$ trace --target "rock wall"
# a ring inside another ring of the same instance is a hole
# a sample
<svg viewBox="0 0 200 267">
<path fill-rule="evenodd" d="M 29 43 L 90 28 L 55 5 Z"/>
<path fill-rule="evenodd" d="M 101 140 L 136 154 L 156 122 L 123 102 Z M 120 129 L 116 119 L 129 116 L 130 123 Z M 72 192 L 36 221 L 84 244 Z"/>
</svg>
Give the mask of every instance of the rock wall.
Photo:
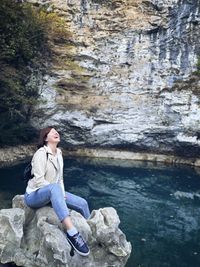
<svg viewBox="0 0 200 267">
<path fill-rule="evenodd" d="M 121 267 L 125 266 L 127 260 L 131 252 L 131 244 L 126 241 L 126 237 L 118 227 L 120 222 L 115 209 L 111 208 L 105 208 L 93 211 L 90 218 L 86 221 L 81 215 L 74 211 L 71 212 L 71 217 L 75 225 L 87 241 L 91 251 L 89 257 L 82 257 L 76 253 L 72 258 L 70 255 L 70 246 L 65 236 L 61 225 L 51 207 L 45 207 L 35 211 L 29 208 L 24 205 L 22 196 L 16 196 L 13 200 L 13 208 L 0 210 L 0 263 L 5 263 L 14 262 L 17 266 L 32 267 L 78 267 L 82 266 L 91 267 L 103 267 L 112 266 Z"/>
<path fill-rule="evenodd" d="M 138 151 L 146 151 L 168 153 L 194 157 L 199 153 L 200 117 L 199 94 L 199 75 L 197 69 L 198 58 L 200 53 L 199 37 L 200 31 L 199 0 L 167 0 L 163 1 L 157 0 L 73 0 L 63 1 L 51 0 L 47 1 L 29 0 L 29 2 L 42 4 L 50 12 L 56 12 L 65 22 L 65 27 L 71 32 L 71 37 L 67 40 L 60 40 L 53 44 L 54 59 L 52 63 L 51 74 L 44 77 L 44 85 L 41 92 L 42 98 L 47 101 L 39 107 L 38 116 L 31 121 L 37 128 L 51 124 L 56 125 L 63 135 L 64 145 L 68 146 L 78 146 L 116 148 Z"/>
<path fill-rule="evenodd" d="M 36 150 L 36 146 L 34 145 L 28 145 L 30 146 L 25 145 L 23 146 L 22 145 L 15 147 L 11 147 L 1 148 L 0 151 L 0 167 L 10 166 L 13 165 L 18 164 L 21 162 L 26 162 L 32 158 L 33 154 Z"/>
</svg>

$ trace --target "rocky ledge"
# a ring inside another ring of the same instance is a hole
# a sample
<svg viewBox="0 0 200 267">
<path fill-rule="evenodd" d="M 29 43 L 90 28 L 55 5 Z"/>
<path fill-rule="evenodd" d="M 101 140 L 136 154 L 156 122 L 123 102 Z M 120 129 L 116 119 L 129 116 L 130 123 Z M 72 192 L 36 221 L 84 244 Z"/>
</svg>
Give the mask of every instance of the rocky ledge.
<svg viewBox="0 0 200 267">
<path fill-rule="evenodd" d="M 20 163 L 21 162 L 25 162 L 29 160 L 33 155 L 36 149 L 36 146 L 32 145 L 21 145 L 17 146 L 3 148 L 0 148 L 0 167 L 15 165 Z"/>
<path fill-rule="evenodd" d="M 146 162 L 151 162 L 155 164 L 159 162 L 166 164 L 178 165 L 181 164 L 192 165 L 190 166 L 200 167 L 200 157 L 189 157 L 179 156 L 167 154 L 163 154 L 143 152 L 135 152 L 126 150 L 114 149 L 91 148 L 85 147 L 76 147 L 78 148 L 63 149 L 63 154 L 66 158 L 77 157 L 91 158 L 95 160 L 95 158 L 119 159 L 123 160 Z M 1 148 L 0 151 L 0 168 L 7 166 L 13 166 L 21 163 L 26 162 L 31 159 L 33 155 L 36 150 L 36 146 L 32 145 L 22 146 L 23 145 L 15 147 Z"/>
<path fill-rule="evenodd" d="M 33 210 L 25 206 L 23 200 L 23 196 L 16 195 L 13 200 L 13 208 L 0 210 L 0 262 L 5 263 L 14 262 L 17 266 L 32 267 L 69 267 L 76 267 L 80 266 L 93 267 L 104 267 L 111 266 L 120 267 L 125 266 L 131 252 L 131 244 L 127 241 L 125 236 L 118 227 L 120 222 L 119 218 L 114 208 L 108 207 L 97 210 L 93 210 L 90 219 L 86 221 L 79 213 L 71 210 L 71 216 L 75 226 L 77 227 L 87 241 L 91 251 L 89 257 L 83 257 L 75 253 L 74 256 L 70 256 L 70 252 L 71 248 L 66 239 L 61 225 L 58 220 L 52 208 L 48 206 L 37 210 Z"/>
</svg>

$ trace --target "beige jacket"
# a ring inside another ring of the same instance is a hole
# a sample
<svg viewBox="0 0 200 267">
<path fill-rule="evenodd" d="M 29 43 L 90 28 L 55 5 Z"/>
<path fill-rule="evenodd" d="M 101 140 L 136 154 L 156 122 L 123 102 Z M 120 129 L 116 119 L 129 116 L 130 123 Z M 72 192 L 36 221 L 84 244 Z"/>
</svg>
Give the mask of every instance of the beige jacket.
<svg viewBox="0 0 200 267">
<path fill-rule="evenodd" d="M 32 173 L 34 176 L 33 178 L 29 180 L 26 190 L 27 193 L 30 193 L 42 187 L 51 183 L 58 183 L 60 184 L 63 191 L 63 195 L 65 192 L 63 180 L 63 159 L 61 150 L 57 147 L 57 154 L 58 155 L 54 156 L 50 148 L 46 146 L 44 146 L 37 150 L 34 155 L 31 162 L 32 166 Z M 48 155 L 48 160 L 47 157 L 47 153 Z"/>
</svg>

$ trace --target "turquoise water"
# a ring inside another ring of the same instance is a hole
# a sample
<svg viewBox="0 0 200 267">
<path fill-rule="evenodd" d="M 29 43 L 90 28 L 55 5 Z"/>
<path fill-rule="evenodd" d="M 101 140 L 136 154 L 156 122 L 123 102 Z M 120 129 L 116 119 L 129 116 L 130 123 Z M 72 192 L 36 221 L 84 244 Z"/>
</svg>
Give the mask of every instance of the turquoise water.
<svg viewBox="0 0 200 267">
<path fill-rule="evenodd" d="M 132 244 L 133 248 L 133 252 L 125 267 L 200 267 L 200 173 L 189 167 L 177 167 L 148 164 L 139 162 L 108 160 L 100 160 L 66 159 L 64 173 L 66 190 L 68 190 L 84 197 L 88 200 L 91 209 L 97 209 L 101 207 L 113 206 L 117 211 L 121 221 L 120 227 Z M 19 178 L 25 165 L 23 164 L 10 168 L 0 169 L 0 208 L 10 207 L 13 195 L 24 193 L 24 187 L 23 182 Z"/>
</svg>

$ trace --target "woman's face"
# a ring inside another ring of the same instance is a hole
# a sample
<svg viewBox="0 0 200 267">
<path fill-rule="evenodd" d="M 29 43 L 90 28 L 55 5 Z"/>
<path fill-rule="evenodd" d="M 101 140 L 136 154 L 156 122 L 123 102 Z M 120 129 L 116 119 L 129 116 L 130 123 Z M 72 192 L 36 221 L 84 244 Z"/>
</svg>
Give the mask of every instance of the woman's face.
<svg viewBox="0 0 200 267">
<path fill-rule="evenodd" d="M 60 142 L 60 136 L 58 132 L 57 132 L 53 127 L 48 134 L 46 140 L 44 141 L 47 141 L 49 143 L 56 143 L 56 144 Z"/>
</svg>

